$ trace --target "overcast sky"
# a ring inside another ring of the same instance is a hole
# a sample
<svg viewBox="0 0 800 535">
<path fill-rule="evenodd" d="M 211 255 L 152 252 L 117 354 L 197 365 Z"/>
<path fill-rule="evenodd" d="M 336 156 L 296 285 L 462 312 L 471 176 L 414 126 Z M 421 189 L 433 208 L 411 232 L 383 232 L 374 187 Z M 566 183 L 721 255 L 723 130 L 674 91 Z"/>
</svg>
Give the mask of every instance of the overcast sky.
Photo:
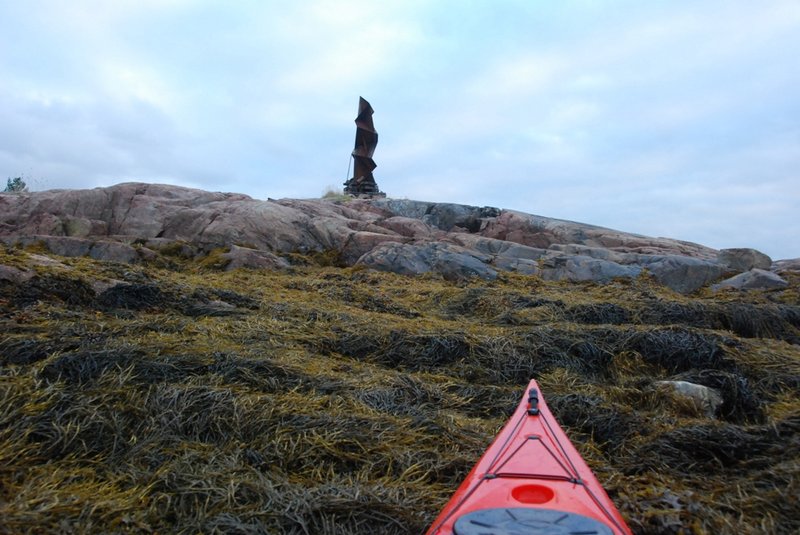
<svg viewBox="0 0 800 535">
<path fill-rule="evenodd" d="M 651 235 L 684 239 L 715 247 L 755 247 L 777 259 L 800 255 L 800 0 L 493 0 L 311 1 L 95 0 L 0 0 L 0 179 L 22 175 L 33 189 L 97 187 L 125 181 L 157 182 L 248 194 L 256 198 L 319 197 L 329 187 L 340 188 L 347 175 L 359 95 L 371 102 L 380 139 L 375 154 L 377 183 L 391 197 L 495 206 Z"/>
</svg>

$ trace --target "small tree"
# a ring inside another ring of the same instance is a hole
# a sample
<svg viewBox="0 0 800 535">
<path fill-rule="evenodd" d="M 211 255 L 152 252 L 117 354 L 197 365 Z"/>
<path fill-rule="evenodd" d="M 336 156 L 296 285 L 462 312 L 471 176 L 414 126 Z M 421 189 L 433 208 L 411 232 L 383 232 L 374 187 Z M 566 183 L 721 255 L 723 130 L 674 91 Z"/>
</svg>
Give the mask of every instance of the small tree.
<svg viewBox="0 0 800 535">
<path fill-rule="evenodd" d="M 27 185 L 22 177 L 16 177 L 14 178 L 8 178 L 6 187 L 4 192 L 16 193 L 27 192 L 28 190 Z"/>
</svg>

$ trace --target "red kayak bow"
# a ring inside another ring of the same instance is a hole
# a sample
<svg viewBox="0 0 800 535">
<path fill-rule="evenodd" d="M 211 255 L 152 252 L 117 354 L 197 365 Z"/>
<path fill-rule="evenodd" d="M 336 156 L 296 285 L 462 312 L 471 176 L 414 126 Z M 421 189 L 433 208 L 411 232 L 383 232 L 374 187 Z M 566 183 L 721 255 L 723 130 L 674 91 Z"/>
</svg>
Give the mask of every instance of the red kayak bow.
<svg viewBox="0 0 800 535">
<path fill-rule="evenodd" d="M 542 397 L 537 383 L 532 379 L 520 404 L 510 419 L 455 493 L 428 531 L 426 535 L 517 535 L 534 534 L 631 535 L 630 529 L 596 478 L 553 417 Z"/>
</svg>

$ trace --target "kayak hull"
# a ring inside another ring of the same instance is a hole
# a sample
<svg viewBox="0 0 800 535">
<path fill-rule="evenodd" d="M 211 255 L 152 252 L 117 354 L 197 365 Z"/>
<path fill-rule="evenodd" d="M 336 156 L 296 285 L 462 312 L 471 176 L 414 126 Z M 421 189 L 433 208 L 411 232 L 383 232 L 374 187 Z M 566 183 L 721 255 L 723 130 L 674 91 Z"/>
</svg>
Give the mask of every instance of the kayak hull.
<svg viewBox="0 0 800 535">
<path fill-rule="evenodd" d="M 613 535 L 627 535 L 631 533 L 624 520 L 596 478 L 555 420 L 541 395 L 537 382 L 533 379 L 515 412 L 450 500 L 428 531 L 428 535 L 467 535 L 511 533 L 577 533 Z"/>
</svg>

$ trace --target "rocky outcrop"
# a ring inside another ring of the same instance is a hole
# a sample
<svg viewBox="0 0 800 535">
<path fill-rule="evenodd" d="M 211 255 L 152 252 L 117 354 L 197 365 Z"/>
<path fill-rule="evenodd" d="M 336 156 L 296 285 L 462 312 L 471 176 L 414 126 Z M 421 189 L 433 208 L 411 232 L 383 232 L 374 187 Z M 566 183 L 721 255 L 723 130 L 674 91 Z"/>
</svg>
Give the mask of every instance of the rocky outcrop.
<svg viewBox="0 0 800 535">
<path fill-rule="evenodd" d="M 643 268 L 639 266 L 625 266 L 611 261 L 580 255 L 558 255 L 556 256 L 548 256 L 542 263 L 541 277 L 547 280 L 591 281 L 606 282 L 618 277 L 635 278 L 641 273 Z"/>
<path fill-rule="evenodd" d="M 231 270 L 243 268 L 258 269 L 283 269 L 291 266 L 288 261 L 269 252 L 265 251 L 232 245 L 229 251 L 220 255 L 227 263 L 225 270 Z"/>
<path fill-rule="evenodd" d="M 777 274 L 772 272 L 761 269 L 754 269 L 737 275 L 712 286 L 712 290 L 731 289 L 744 290 L 763 289 L 784 288 L 788 286 L 788 282 Z"/>
<path fill-rule="evenodd" d="M 789 259 L 779 260 L 774 262 L 771 268 L 774 272 L 779 274 L 795 272 L 796 273 L 800 273 L 800 258 L 796 258 L 794 259 Z"/>
<path fill-rule="evenodd" d="M 135 248 L 121 241 L 116 241 L 110 238 L 106 239 L 80 238 L 61 236 L 33 235 L 24 236 L 0 236 L 0 240 L 9 245 L 16 245 L 29 246 L 37 244 L 42 245 L 51 252 L 58 255 L 67 257 L 88 256 L 97 260 L 127 263 L 134 263 L 153 252 Z"/>
<path fill-rule="evenodd" d="M 36 273 L 27 269 L 20 269 L 12 266 L 0 265 L 0 281 L 5 281 L 14 284 L 18 284 L 31 279 Z"/>
<path fill-rule="evenodd" d="M 753 269 L 769 270 L 773 262 L 770 257 L 756 250 L 749 248 L 730 248 L 720 250 L 717 259 L 719 263 L 735 272 L 744 272 Z"/>
<path fill-rule="evenodd" d="M 243 267 L 258 269 L 280 269 L 288 266 L 284 254 L 334 251 L 344 263 L 409 274 L 434 272 L 451 279 L 478 277 L 493 279 L 502 270 L 538 276 L 551 280 L 606 281 L 619 277 L 634 278 L 645 272 L 675 291 L 689 293 L 738 272 L 763 268 L 769 257 L 750 249 L 715 250 L 698 244 L 665 238 L 655 238 L 579 223 L 494 208 L 396 199 L 308 200 L 289 199 L 260 201 L 238 194 L 209 192 L 174 186 L 132 183 L 90 190 L 59 190 L 18 194 L 0 194 L 0 239 L 8 244 L 43 244 L 49 251 L 66 256 L 90 256 L 96 259 L 130 263 L 153 258 L 165 252 L 191 257 L 226 248 L 218 263 L 232 269 Z"/>
<path fill-rule="evenodd" d="M 715 260 L 717 255 L 716 250 L 697 244 L 664 238 L 654 238 L 568 221 L 549 218 L 512 211 L 503 211 L 500 215 L 486 222 L 480 235 L 544 249 L 566 245 L 582 246 L 587 248 L 609 250 L 616 253 L 634 253 L 648 255 L 676 255 L 693 257 L 708 260 Z"/>
<path fill-rule="evenodd" d="M 691 293 L 719 279 L 726 271 L 724 267 L 709 261 L 691 257 L 683 257 L 675 255 L 667 255 L 662 257 L 658 256 L 650 256 L 640 261 L 640 265 L 647 269 L 659 282 L 676 291 L 683 293 Z"/>
<path fill-rule="evenodd" d="M 359 263 L 376 269 L 411 275 L 433 272 L 440 274 L 449 280 L 458 280 L 477 276 L 486 279 L 495 279 L 498 272 L 490 266 L 490 256 L 451 244 L 432 242 L 420 244 L 407 244 L 390 242 L 379 245 L 359 259 Z"/>
</svg>

